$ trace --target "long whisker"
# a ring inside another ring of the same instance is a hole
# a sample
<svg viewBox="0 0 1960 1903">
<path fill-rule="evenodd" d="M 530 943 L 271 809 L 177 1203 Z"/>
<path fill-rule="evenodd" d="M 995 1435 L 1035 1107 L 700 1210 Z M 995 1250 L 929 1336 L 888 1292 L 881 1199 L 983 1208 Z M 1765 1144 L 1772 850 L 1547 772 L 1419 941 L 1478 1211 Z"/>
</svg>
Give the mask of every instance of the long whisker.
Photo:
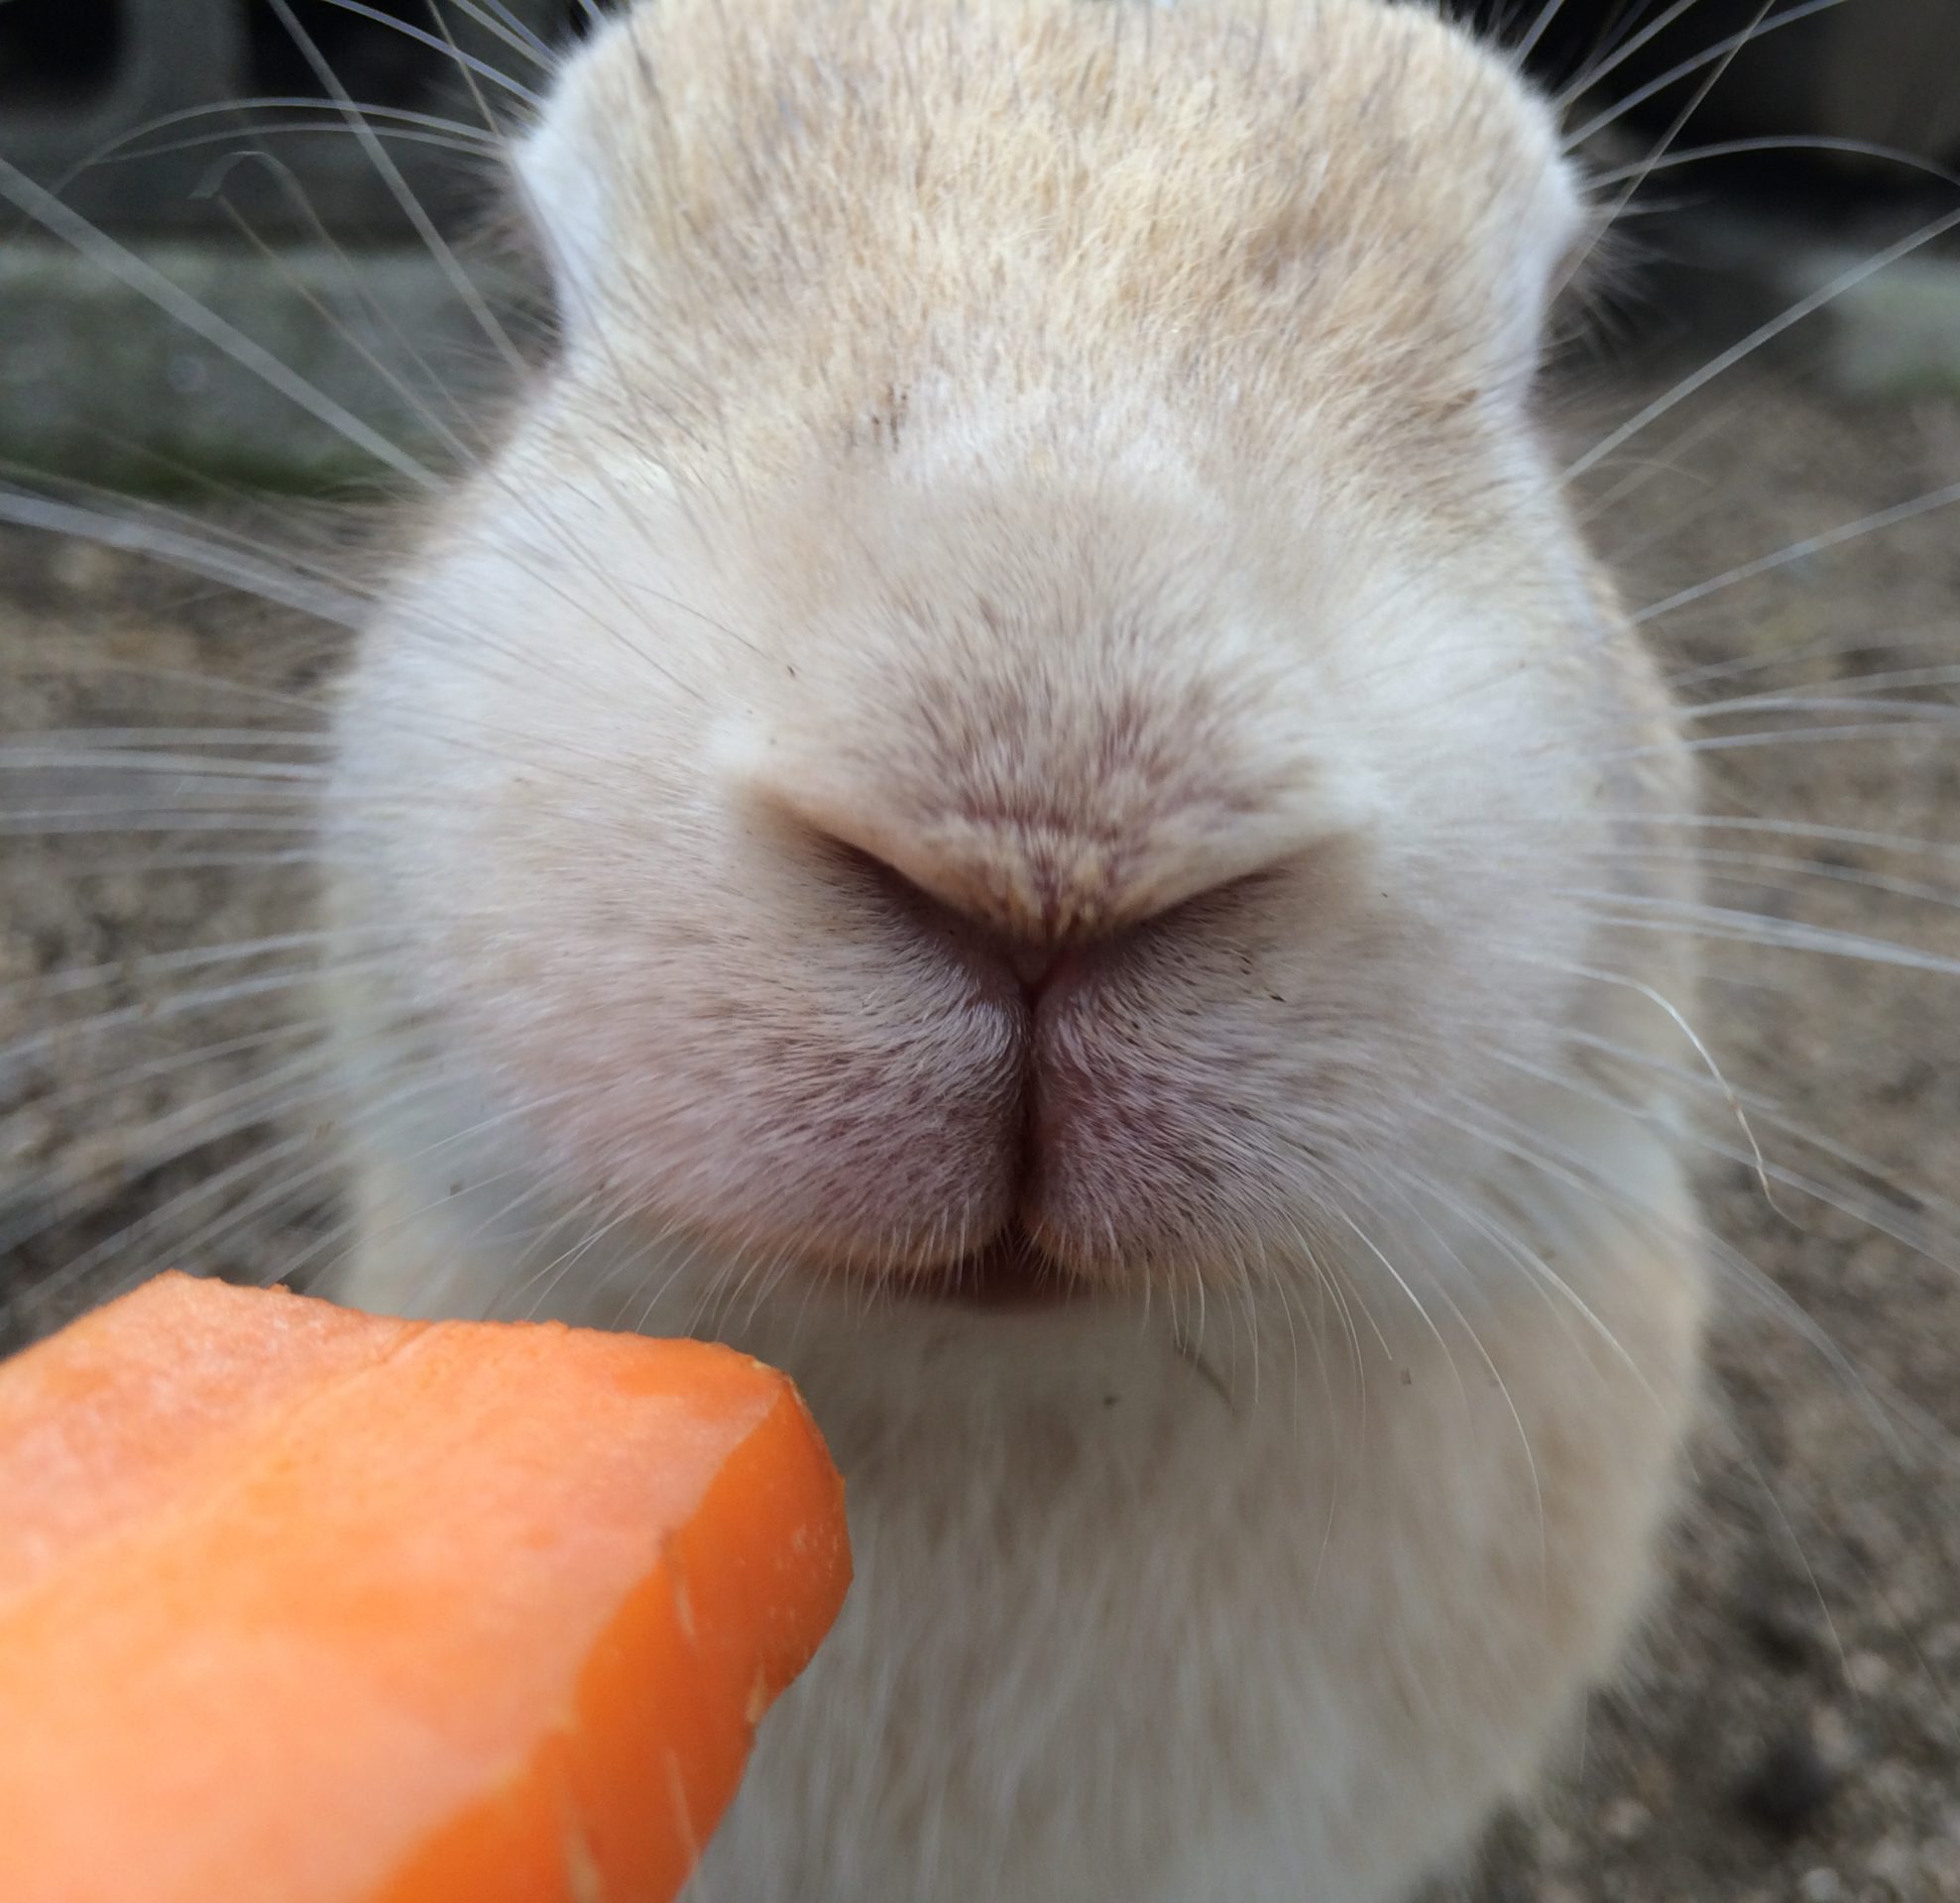
<svg viewBox="0 0 1960 1903">
<path fill-rule="evenodd" d="M 1678 591 L 1630 615 L 1636 625 L 1662 617 L 1733 586 L 1808 558 L 1829 549 L 1960 503 L 1960 483 L 1953 483 L 1823 532 L 1816 533 L 1734 567 L 1706 581 Z M 1960 213 L 1952 221 L 1960 224 Z"/>
<path fill-rule="evenodd" d="M 1611 51 L 1594 60 L 1556 96 L 1556 103 L 1562 108 L 1592 89 L 1696 5 L 1699 0 L 1674 0 L 1650 22 Z M 1761 29 L 1764 12 L 1759 12 L 1748 28 L 1707 51 L 1711 63 L 1718 55 L 1724 61 Z M 1571 143 L 1583 143 L 1576 135 Z"/>
<path fill-rule="evenodd" d="M 442 36 L 359 0 L 327 0 L 330 5 L 399 34 L 452 61 L 465 70 L 534 109 L 541 109 L 545 99 L 538 91 L 523 85 L 492 63 L 460 50 Z M 294 23 L 283 17 L 282 23 L 297 40 L 301 33 Z M 279 0 L 271 0 L 276 9 L 280 10 Z"/>
<path fill-rule="evenodd" d="M 0 486 L 0 520 L 115 549 L 140 553 L 182 571 L 223 585 L 260 600 L 355 630 L 363 624 L 367 614 L 359 597 L 342 587 L 325 587 L 273 562 L 231 551 L 203 535 L 185 532 L 181 527 L 143 520 L 143 509 L 130 514 L 64 502 L 55 497 Z"/>
<path fill-rule="evenodd" d="M 1617 220 L 1726 71 L 1735 56 L 1762 26 L 1776 0 L 1759 0 L 1758 10 L 1745 34 L 1738 37 L 1719 59 L 1713 60 L 1683 106 L 1655 145 L 1645 165 L 1632 174 L 1600 221 L 1599 228 L 1562 269 L 1553 295 L 1557 295 L 1574 280 L 1603 238 L 1607 229 Z M 1673 6 L 1609 61 L 1603 70 L 1623 59 L 1697 0 L 1677 0 Z"/>
<path fill-rule="evenodd" d="M 441 486 L 435 473 L 288 368 L 281 359 L 196 300 L 152 266 L 75 213 L 5 159 L 0 159 L 0 194 L 46 229 L 208 343 L 374 460 L 422 489 L 433 492 Z"/>
<path fill-rule="evenodd" d="M 1730 56 L 1738 44 L 1761 40 L 1778 31 L 1840 5 L 1844 0 L 1803 0 L 1798 4 L 1712 45 L 1624 95 L 1611 106 L 1562 136 L 1567 152 L 1581 148 L 1620 119 L 1705 65 Z M 1594 85 L 1612 67 L 1600 67 L 1587 75 L 1586 86 Z M 1575 103 L 1576 90 L 1567 87 L 1560 104 Z"/>
<path fill-rule="evenodd" d="M 527 367 L 505 328 L 405 181 L 397 165 L 292 10 L 290 0 L 267 0 L 305 61 L 325 87 L 393 198 L 405 215 L 450 287 L 516 378 L 522 379 Z M 333 5 L 392 25 L 415 38 L 425 38 L 419 31 L 353 0 L 333 0 Z M 451 47 L 445 49 L 463 65 L 508 86 L 513 83 Z M 425 36 L 438 47 L 446 45 L 438 37 Z"/>
<path fill-rule="evenodd" d="M 1908 150 L 1851 138 L 1820 135 L 1776 135 L 1725 140 L 1629 166 L 1595 170 L 1591 175 L 1596 184 L 1610 185 L 1634 176 L 1723 158 L 1782 152 L 1821 152 L 1881 160 L 1960 187 L 1960 173 Z"/>
<path fill-rule="evenodd" d="M 1770 949 L 1809 952 L 1873 964 L 1948 976 L 1960 975 L 1960 960 L 1865 934 L 1769 917 L 1753 912 L 1656 896 L 1587 888 L 1565 888 L 1565 895 L 1591 905 L 1619 931 L 1691 932 L 1708 938 Z M 1584 974 L 1624 983 L 1614 974 L 1589 971 Z"/>
<path fill-rule="evenodd" d="M 1960 209 L 1932 220 L 1799 299 L 1679 382 L 1668 393 L 1651 401 L 1564 469 L 1567 482 L 1584 474 L 1691 395 L 1779 336 L 1889 267 L 1960 226 Z"/>
<path fill-rule="evenodd" d="M 1869 1419 L 1898 1457 L 1905 1457 L 1897 1422 L 1909 1420 L 1927 1443 L 1949 1457 L 1960 1449 L 1942 1425 L 1888 1387 L 1879 1389 L 1807 1310 L 1745 1256 L 1696 1227 L 1662 1224 L 1656 1213 L 1601 1172 L 1593 1161 L 1556 1142 L 1543 1131 L 1519 1127 L 1488 1104 L 1465 1100 L 1460 1118 L 1438 1110 L 1438 1117 L 1460 1134 L 1578 1191 L 1598 1198 L 1636 1222 L 1655 1229 L 1686 1253 L 1701 1252 L 1730 1272 L 1738 1291 L 1792 1330 L 1857 1396 Z"/>
</svg>

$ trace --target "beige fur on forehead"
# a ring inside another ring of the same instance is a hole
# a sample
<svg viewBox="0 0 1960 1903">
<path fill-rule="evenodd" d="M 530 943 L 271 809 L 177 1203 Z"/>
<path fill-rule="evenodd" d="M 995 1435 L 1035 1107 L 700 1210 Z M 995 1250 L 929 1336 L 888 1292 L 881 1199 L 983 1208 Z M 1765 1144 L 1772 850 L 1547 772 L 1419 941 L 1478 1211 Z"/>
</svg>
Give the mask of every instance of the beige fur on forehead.
<svg viewBox="0 0 1960 1903">
<path fill-rule="evenodd" d="M 649 0 L 574 61 L 526 156 L 525 181 L 564 258 L 571 330 L 597 305 L 628 324 L 604 326 L 609 368 L 660 372 L 659 395 L 680 407 L 709 392 L 725 425 L 837 424 L 875 410 L 877 429 L 903 428 L 906 385 L 937 370 L 1005 397 L 1066 373 L 1085 398 L 1133 392 L 1139 379 L 1270 424 L 1273 394 L 1380 419 L 1380 392 L 1393 386 L 1411 418 L 1463 404 L 1530 368 L 1546 282 L 1577 224 L 1550 116 L 1498 57 L 1423 8 L 1359 0 L 1198 0 L 1167 9 L 1129 0 Z"/>
</svg>

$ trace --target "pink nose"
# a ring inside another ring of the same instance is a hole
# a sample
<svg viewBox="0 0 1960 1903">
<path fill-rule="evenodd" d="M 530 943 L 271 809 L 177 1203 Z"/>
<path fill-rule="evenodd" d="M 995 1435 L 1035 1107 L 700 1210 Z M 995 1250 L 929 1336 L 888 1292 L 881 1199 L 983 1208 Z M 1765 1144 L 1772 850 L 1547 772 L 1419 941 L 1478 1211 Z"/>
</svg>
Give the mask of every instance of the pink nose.
<svg viewBox="0 0 1960 1903">
<path fill-rule="evenodd" d="M 1077 919 L 1061 932 L 1045 932 L 1006 908 L 981 902 L 960 905 L 864 848 L 830 839 L 822 844 L 833 853 L 841 846 L 847 862 L 882 894 L 888 906 L 929 934 L 958 946 L 964 957 L 993 976 L 988 988 L 1004 1002 L 1016 995 L 1030 1016 L 1063 979 L 1093 961 L 1096 951 L 1127 934 L 1127 922 L 1100 922 L 1089 930 Z"/>
<path fill-rule="evenodd" d="M 846 851 L 946 920 L 960 922 L 1004 960 L 1030 998 L 1052 986 L 1073 949 L 1106 942 L 1203 895 L 1269 868 L 1285 856 L 1257 827 L 1234 839 L 1194 813 L 1123 829 L 1079 830 L 1051 820 L 948 814 L 896 825 L 889 809 L 826 803 L 804 795 L 784 802 L 811 844 L 826 853 Z"/>
<path fill-rule="evenodd" d="M 1313 804 L 1311 777 L 1302 771 L 1263 789 L 1218 774 L 1181 777 L 1126 753 L 1119 733 L 1086 761 L 1076 753 L 1039 756 L 1010 732 L 946 762 L 902 772 L 789 743 L 766 754 L 749 790 L 776 823 L 789 822 L 783 844 L 820 871 L 844 854 L 880 883 L 890 904 L 960 944 L 1031 1011 L 1088 963 L 1099 964 L 1113 943 L 1191 903 L 1280 868 L 1326 839 L 1326 815 Z"/>
</svg>

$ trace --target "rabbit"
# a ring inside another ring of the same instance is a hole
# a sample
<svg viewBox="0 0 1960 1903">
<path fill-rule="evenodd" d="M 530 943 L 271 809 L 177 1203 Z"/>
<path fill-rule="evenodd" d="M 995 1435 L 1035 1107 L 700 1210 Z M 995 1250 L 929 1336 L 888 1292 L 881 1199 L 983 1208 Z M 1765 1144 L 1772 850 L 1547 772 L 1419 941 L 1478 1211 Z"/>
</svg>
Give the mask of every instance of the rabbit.
<svg viewBox="0 0 1960 1903">
<path fill-rule="evenodd" d="M 548 259 L 562 335 L 484 459 L 422 522 L 340 691 L 327 803 L 340 1101 L 357 1235 L 340 1298 L 401 1314 L 527 1314 L 727 1339 L 794 1376 L 846 1475 L 858 1576 L 838 1629 L 775 1712 L 690 1894 L 717 1903 L 1392 1903 L 1460 1861 L 1496 1810 L 1532 1791 L 1643 1617 L 1695 1404 L 1707 1277 L 1671 1081 L 1695 979 L 1687 936 L 1616 925 L 1586 893 L 1691 902 L 1691 853 L 1615 854 L 1694 809 L 1693 771 L 1666 689 L 1563 501 L 1534 393 L 1554 306 L 1598 235 L 1548 103 L 1462 25 L 1381 0 L 648 0 L 600 26 L 566 61 L 515 155 L 516 192 Z"/>
</svg>

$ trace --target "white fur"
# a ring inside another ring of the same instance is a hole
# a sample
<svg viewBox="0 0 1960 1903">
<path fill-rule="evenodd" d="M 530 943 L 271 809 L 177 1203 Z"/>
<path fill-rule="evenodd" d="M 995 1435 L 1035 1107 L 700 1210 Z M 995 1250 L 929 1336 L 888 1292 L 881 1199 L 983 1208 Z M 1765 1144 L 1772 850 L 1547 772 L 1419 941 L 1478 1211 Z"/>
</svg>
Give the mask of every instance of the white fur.
<svg viewBox="0 0 1960 1903">
<path fill-rule="evenodd" d="M 857 1576 L 844 1616 L 811 1669 L 764 1724 L 748 1780 L 690 1894 L 699 1903 L 873 1897 L 893 1902 L 1384 1903 L 1465 1847 L 1494 1801 L 1528 1794 L 1583 1684 L 1605 1672 L 1649 1586 L 1652 1541 L 1672 1491 L 1673 1436 L 1692 1396 L 1702 1290 L 1690 1254 L 1695 1226 L 1670 1154 L 1599 1119 L 1565 1134 L 1610 1173 L 1640 1221 L 1546 1191 L 1526 1171 L 1487 1187 L 1532 1207 L 1559 1292 L 1531 1283 L 1483 1234 L 1463 1228 L 1400 1259 L 1412 1295 L 1357 1285 L 1342 1305 L 1324 1291 L 1211 1314 L 1193 1345 L 1137 1310 L 980 1315 L 808 1291 L 733 1301 L 719 1332 L 795 1371 L 846 1473 Z M 405 1250 L 401 1206 L 368 1209 L 367 1232 L 388 1238 L 347 1292 L 373 1307 L 469 1314 L 510 1311 L 507 1264 L 522 1245 L 485 1217 L 510 1202 L 511 1180 L 404 1225 L 430 1255 Z M 673 1330 L 699 1314 L 692 1286 L 666 1284 L 686 1250 L 645 1253 L 608 1237 L 579 1257 L 573 1288 L 521 1285 L 517 1307 Z M 448 1121 L 400 1117 L 381 1134 L 394 1155 L 411 1155 Z M 1446 1292 L 1449 1270 L 1481 1273 L 1484 1288 Z M 579 1233 L 571 1226 L 532 1256 L 546 1262 Z"/>
<path fill-rule="evenodd" d="M 1523 1789 L 1638 1612 L 1693 1386 L 1702 1276 L 1657 1072 L 1608 1065 L 1571 1036 L 1669 1052 L 1687 959 L 1661 936 L 1610 933 L 1583 902 L 1628 812 L 1678 813 L 1691 794 L 1665 695 L 1568 522 L 1528 407 L 1543 300 L 1578 217 L 1546 111 L 1454 29 L 1373 0 L 1089 6 L 1070 0 L 661 0 L 610 28 L 578 58 L 527 152 L 525 186 L 557 240 L 572 345 L 493 462 L 453 497 L 364 645 L 344 704 L 330 824 L 350 950 L 396 928 L 409 952 L 340 980 L 359 1239 L 348 1297 L 393 1310 L 523 1313 L 729 1335 L 797 1376 L 847 1474 L 859 1577 L 839 1632 L 763 1734 L 752 1776 L 700 1880 L 705 1903 L 1387 1903 L 1463 1847 L 1496 1802 Z M 978 1312 L 930 1291 L 1010 1221 L 1033 1233 L 1086 1298 L 1034 1313 Z M 1005 949 L 1033 941 L 1073 960 L 1031 1008 Z"/>
</svg>

